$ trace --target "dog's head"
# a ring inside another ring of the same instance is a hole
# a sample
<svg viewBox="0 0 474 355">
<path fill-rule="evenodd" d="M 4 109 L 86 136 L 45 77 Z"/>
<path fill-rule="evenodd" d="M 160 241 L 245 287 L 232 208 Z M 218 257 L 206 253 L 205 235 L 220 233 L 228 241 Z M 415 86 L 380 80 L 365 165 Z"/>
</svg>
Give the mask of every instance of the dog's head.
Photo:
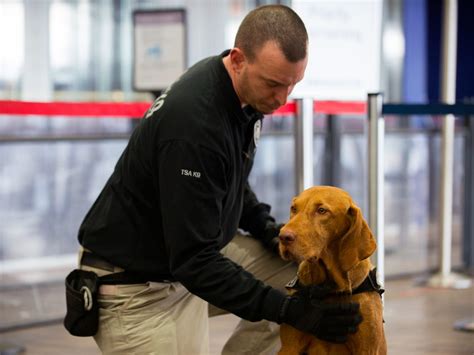
<svg viewBox="0 0 474 355">
<path fill-rule="evenodd" d="M 328 269 L 338 268 L 341 273 L 347 273 L 359 263 L 372 255 L 376 248 L 376 242 L 359 208 L 355 204 L 349 194 L 343 190 L 335 187 L 325 186 L 316 186 L 306 190 L 292 200 L 289 222 L 283 226 L 280 232 L 280 253 L 283 259 L 295 261 L 299 263 L 303 261 L 312 263 L 322 261 Z"/>
</svg>

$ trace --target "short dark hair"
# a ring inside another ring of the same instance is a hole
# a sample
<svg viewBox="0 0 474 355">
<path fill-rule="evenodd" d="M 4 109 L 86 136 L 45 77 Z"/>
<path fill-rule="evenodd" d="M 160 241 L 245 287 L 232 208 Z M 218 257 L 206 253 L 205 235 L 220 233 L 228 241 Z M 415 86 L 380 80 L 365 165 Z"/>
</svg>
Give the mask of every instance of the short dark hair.
<svg viewBox="0 0 474 355">
<path fill-rule="evenodd" d="M 257 8 L 248 13 L 240 25 L 235 40 L 234 46 L 240 48 L 251 62 L 254 58 L 257 50 L 263 47 L 266 42 L 273 41 L 279 46 L 288 61 L 293 62 L 297 62 L 305 58 L 307 53 L 307 49 L 308 35 L 304 24 L 300 17 L 289 7 L 281 5 L 265 5 Z"/>
</svg>

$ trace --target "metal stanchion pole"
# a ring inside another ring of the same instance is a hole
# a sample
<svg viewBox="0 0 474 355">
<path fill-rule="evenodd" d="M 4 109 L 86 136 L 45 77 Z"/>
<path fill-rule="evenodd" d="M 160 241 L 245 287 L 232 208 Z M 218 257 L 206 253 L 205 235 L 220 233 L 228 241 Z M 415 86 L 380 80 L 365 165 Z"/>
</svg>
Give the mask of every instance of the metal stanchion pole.
<svg viewBox="0 0 474 355">
<path fill-rule="evenodd" d="M 473 203 L 474 199 L 474 115 L 471 117 L 466 116 L 466 127 L 468 134 L 465 144 L 464 150 L 465 182 L 463 230 L 464 233 L 463 238 L 463 261 L 469 271 L 474 275 L 474 238 L 471 236 L 474 236 L 474 207 Z"/>
<path fill-rule="evenodd" d="M 296 194 L 298 194 L 307 188 L 311 187 L 314 183 L 313 178 L 313 98 L 296 99 L 297 109 L 297 116 L 295 122 L 295 127 L 294 131 L 295 135 L 294 139 L 295 149 L 295 186 Z"/>
<path fill-rule="evenodd" d="M 368 186 L 369 208 L 368 223 L 377 240 L 377 252 L 375 258 L 375 264 L 377 267 L 377 274 L 379 281 L 383 286 L 385 277 L 384 266 L 384 171 L 384 166 L 383 162 L 384 156 L 384 120 L 382 114 L 383 95 L 379 93 L 370 93 L 368 96 L 367 108 L 368 116 L 368 175 Z"/>
<path fill-rule="evenodd" d="M 341 147 L 342 143 L 341 134 L 341 125 L 340 118 L 336 115 L 330 114 L 326 116 L 327 123 L 326 125 L 327 129 L 325 143 L 324 166 L 324 179 L 323 177 L 324 185 L 341 186 Z"/>
<path fill-rule="evenodd" d="M 446 115 L 443 121 L 442 132 L 442 154 L 440 195 L 441 199 L 440 204 L 440 269 L 438 273 L 428 280 L 428 285 L 434 287 L 465 288 L 470 287 L 471 283 L 470 279 L 463 276 L 451 273 L 452 234 L 452 223 L 453 205 L 452 201 L 453 189 L 453 173 L 454 139 L 455 119 L 454 115 Z M 441 102 L 451 104 L 455 103 L 456 72 L 457 28 L 457 0 L 444 0 L 443 32 L 442 75 Z"/>
</svg>

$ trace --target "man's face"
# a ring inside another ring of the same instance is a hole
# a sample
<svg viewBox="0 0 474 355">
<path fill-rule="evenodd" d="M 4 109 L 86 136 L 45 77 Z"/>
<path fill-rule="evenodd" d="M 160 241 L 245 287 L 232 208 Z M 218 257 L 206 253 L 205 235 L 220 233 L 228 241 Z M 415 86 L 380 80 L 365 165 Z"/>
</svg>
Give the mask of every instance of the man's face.
<svg viewBox="0 0 474 355">
<path fill-rule="evenodd" d="M 273 42 L 267 42 L 262 48 L 255 53 L 255 59 L 250 63 L 247 58 L 243 59 L 241 70 L 237 78 L 237 92 L 242 102 L 250 105 L 261 113 L 268 114 L 272 113 L 286 103 L 288 97 L 297 83 L 302 80 L 307 63 L 307 58 L 294 63 L 288 61 L 279 47 Z"/>
</svg>

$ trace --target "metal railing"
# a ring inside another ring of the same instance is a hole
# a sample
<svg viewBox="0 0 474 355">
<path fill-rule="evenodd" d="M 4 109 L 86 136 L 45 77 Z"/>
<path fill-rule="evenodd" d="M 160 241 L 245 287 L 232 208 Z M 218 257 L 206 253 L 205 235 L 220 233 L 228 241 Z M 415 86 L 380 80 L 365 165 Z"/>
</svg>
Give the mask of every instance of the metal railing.
<svg viewBox="0 0 474 355">
<path fill-rule="evenodd" d="M 439 272 L 427 281 L 428 286 L 437 287 L 468 288 L 471 284 L 471 280 L 461 275 L 451 272 L 452 217 L 452 180 L 454 127 L 454 115 L 474 116 L 474 104 L 383 104 L 382 93 L 368 94 L 368 113 L 369 131 L 368 135 L 369 161 L 369 224 L 377 238 L 378 245 L 376 262 L 382 283 L 384 279 L 383 267 L 384 251 L 383 217 L 384 213 L 383 198 L 383 151 L 384 129 L 384 115 L 391 114 L 408 116 L 413 115 L 444 115 L 444 119 L 453 127 L 447 131 L 443 129 L 441 178 L 440 193 L 441 199 L 440 220 L 441 226 Z M 468 182 L 466 196 L 472 195 L 472 183 Z M 466 205 L 468 217 L 472 213 L 470 205 Z M 472 139 L 470 144 L 472 149 Z"/>
</svg>

